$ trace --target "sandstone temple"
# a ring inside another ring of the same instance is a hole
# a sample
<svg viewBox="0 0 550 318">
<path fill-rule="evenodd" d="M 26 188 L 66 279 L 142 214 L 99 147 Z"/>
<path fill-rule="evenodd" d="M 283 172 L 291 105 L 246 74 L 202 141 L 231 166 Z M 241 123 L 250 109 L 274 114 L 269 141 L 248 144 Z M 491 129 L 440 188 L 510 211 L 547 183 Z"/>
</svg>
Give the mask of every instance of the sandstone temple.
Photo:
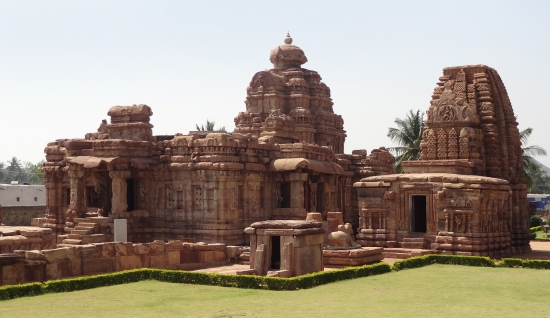
<svg viewBox="0 0 550 318">
<path fill-rule="evenodd" d="M 247 88 L 246 109 L 235 117 L 234 133 L 211 132 L 207 134 L 195 133 L 185 135 L 153 136 L 150 120 L 154 112 L 146 105 L 116 106 L 109 109 L 110 123 L 104 120 L 96 133 L 88 133 L 83 139 L 60 139 L 48 144 L 45 150 L 47 162 L 44 167 L 47 196 L 47 210 L 43 226 L 53 229 L 58 234 L 81 234 L 78 223 L 109 222 L 101 220 L 123 218 L 128 220 L 128 239 L 133 242 L 146 242 L 159 239 L 193 238 L 200 241 L 243 244 L 248 240 L 243 230 L 253 222 L 274 219 L 304 220 L 308 212 L 319 212 L 326 216 L 327 211 L 341 211 L 346 222 L 358 225 L 359 215 L 353 183 L 365 177 L 393 173 L 394 157 L 384 148 L 376 149 L 369 155 L 363 150 L 354 151 L 352 155 L 344 154 L 345 131 L 342 117 L 334 113 L 329 87 L 321 81 L 319 73 L 301 67 L 308 61 L 303 51 L 287 36 L 283 43 L 270 52 L 273 69 L 256 73 Z"/>
<path fill-rule="evenodd" d="M 152 111 L 148 105 L 114 106 L 108 110 L 109 121 L 103 119 L 97 131 L 75 139 L 61 139 L 48 143 L 43 171 L 47 197 L 45 217 L 32 220 L 35 227 L 2 227 L 0 210 L 0 285 L 101 273 L 141 267 L 187 269 L 240 259 L 252 268 L 240 273 L 288 277 L 323 270 L 324 265 L 351 266 L 376 262 L 382 259 L 433 253 L 488 256 L 497 258 L 530 251 L 526 190 L 518 125 L 504 85 L 496 70 L 482 64 L 445 68 L 432 94 L 422 137 L 420 160 L 403 162 L 404 174 L 394 174 L 395 159 L 383 146 L 368 153 L 363 149 L 344 154 L 345 133 L 343 118 L 335 113 L 330 90 L 317 72 L 301 67 L 308 61 L 305 55 L 288 34 L 283 43 L 272 50 L 269 57 L 274 68 L 254 74 L 246 91 L 245 110 L 236 114 L 234 132 L 216 131 L 169 135 L 153 135 Z M 117 239 L 117 224 L 125 224 L 123 239 Z"/>
</svg>

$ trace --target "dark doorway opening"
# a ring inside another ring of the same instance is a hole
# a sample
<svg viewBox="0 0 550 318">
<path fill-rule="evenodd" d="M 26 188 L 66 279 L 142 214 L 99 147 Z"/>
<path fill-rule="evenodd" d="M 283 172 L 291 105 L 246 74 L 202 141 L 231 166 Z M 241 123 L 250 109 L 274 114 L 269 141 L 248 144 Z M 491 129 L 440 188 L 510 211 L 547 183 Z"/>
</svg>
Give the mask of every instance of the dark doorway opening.
<svg viewBox="0 0 550 318">
<path fill-rule="evenodd" d="M 411 232 L 417 232 L 426 233 L 426 224 L 427 218 L 426 220 L 427 210 L 427 195 L 412 195 L 411 198 Z"/>
<path fill-rule="evenodd" d="M 280 240 L 280 236 L 271 236 L 271 265 L 271 269 L 280 269 L 281 259 Z"/>
<path fill-rule="evenodd" d="M 99 194 L 95 191 L 95 187 L 91 186 L 86 188 L 87 196 L 87 207 L 96 208 L 100 208 L 99 199 Z"/>
<path fill-rule="evenodd" d="M 321 182 L 317 184 L 317 212 L 323 213 L 325 209 L 325 205 L 324 190 L 324 183 Z"/>
<path fill-rule="evenodd" d="M 282 198 L 281 203 L 281 208 L 290 208 L 291 194 L 290 182 L 282 182 L 281 185 L 281 194 Z"/>
<path fill-rule="evenodd" d="M 134 179 L 127 179 L 127 207 L 128 205 L 127 211 L 133 211 L 135 208 L 135 192 Z"/>
</svg>

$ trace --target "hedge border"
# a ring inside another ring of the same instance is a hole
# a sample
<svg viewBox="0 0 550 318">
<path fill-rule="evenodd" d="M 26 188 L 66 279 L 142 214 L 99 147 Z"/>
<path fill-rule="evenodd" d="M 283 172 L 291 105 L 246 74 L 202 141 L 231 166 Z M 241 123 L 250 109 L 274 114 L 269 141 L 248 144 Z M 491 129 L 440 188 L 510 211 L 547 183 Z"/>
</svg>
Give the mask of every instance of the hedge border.
<svg viewBox="0 0 550 318">
<path fill-rule="evenodd" d="M 209 273 L 203 273 L 175 270 L 166 270 L 146 268 L 130 270 L 106 274 L 48 281 L 44 283 L 32 283 L 17 285 L 9 285 L 0 287 L 0 300 L 4 300 L 28 296 L 39 295 L 49 293 L 68 292 L 135 282 L 151 279 L 164 282 L 180 283 L 254 289 L 279 290 L 293 290 L 306 289 L 338 281 L 370 276 L 391 272 L 391 266 L 385 262 L 375 264 L 314 273 L 288 278 L 245 275 L 232 275 Z"/>
<path fill-rule="evenodd" d="M 0 287 L 0 300 L 4 300 L 50 293 L 68 292 L 142 281 L 150 279 L 165 282 L 253 289 L 276 290 L 274 291 L 307 289 L 334 282 L 351 279 L 382 274 L 394 271 L 418 268 L 434 264 L 473 266 L 480 267 L 496 267 L 542 269 L 550 270 L 550 260 L 526 260 L 514 258 L 504 258 L 498 262 L 488 257 L 432 254 L 397 261 L 391 266 L 386 263 L 381 263 L 314 273 L 288 278 L 245 275 L 232 275 L 209 273 L 202 273 L 186 271 L 143 268 L 112 273 L 49 281 L 42 283 L 32 283 L 16 285 L 9 285 Z"/>
<path fill-rule="evenodd" d="M 395 262 L 392 267 L 392 271 L 398 271 L 402 270 L 422 267 L 433 264 L 458 265 L 470 266 L 485 267 L 495 267 L 495 261 L 489 257 L 473 256 L 446 255 L 436 254 L 428 255 L 410 258 Z"/>
</svg>

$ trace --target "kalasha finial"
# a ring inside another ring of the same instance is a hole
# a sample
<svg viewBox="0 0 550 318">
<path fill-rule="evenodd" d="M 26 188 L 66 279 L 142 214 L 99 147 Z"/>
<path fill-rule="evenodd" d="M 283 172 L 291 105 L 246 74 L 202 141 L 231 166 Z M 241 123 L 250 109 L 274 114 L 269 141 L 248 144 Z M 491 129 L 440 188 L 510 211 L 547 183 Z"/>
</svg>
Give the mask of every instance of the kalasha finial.
<svg viewBox="0 0 550 318">
<path fill-rule="evenodd" d="M 284 38 L 284 43 L 289 45 L 292 43 L 293 39 L 290 36 L 288 31 L 287 34 L 287 35 L 285 39 Z"/>
</svg>

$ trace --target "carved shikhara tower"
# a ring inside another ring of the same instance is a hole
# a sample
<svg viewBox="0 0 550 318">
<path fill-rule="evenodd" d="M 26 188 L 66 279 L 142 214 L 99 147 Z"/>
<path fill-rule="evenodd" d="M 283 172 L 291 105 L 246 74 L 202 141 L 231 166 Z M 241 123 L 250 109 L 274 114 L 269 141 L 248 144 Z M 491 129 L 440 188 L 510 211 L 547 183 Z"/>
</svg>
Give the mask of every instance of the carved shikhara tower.
<svg viewBox="0 0 550 318">
<path fill-rule="evenodd" d="M 326 146 L 337 154 L 343 154 L 346 135 L 343 126 L 342 116 L 334 114 L 332 101 L 329 87 L 321 81 L 321 76 L 316 72 L 301 67 L 308 61 L 303 51 L 298 47 L 292 44 L 292 38 L 287 34 L 284 45 L 280 45 L 271 51 L 270 60 L 273 64 L 274 68 L 270 70 L 257 72 L 253 77 L 247 89 L 246 112 L 241 112 L 235 119 L 236 127 L 234 132 L 245 133 L 251 133 L 262 140 L 273 140 L 280 143 L 286 143 L 299 142 L 307 144 L 315 144 L 319 146 Z M 265 120 L 271 117 L 279 116 L 292 118 L 293 122 L 292 127 L 285 127 L 284 120 Z"/>
<path fill-rule="evenodd" d="M 59 234 L 70 234 L 62 243 L 67 244 L 81 243 L 83 239 L 110 239 L 113 219 L 128 219 L 128 238 L 133 242 L 147 242 L 157 239 L 193 238 L 198 241 L 243 244 L 248 237 L 243 230 L 254 222 L 273 219 L 305 219 L 308 212 L 342 211 L 345 221 L 358 225 L 357 199 L 352 187 L 353 183 L 367 176 L 393 173 L 394 157 L 383 148 L 373 150 L 370 156 L 365 150 L 353 151 L 352 155 L 343 153 L 346 134 L 341 116 L 333 113 L 330 91 L 317 72 L 300 68 L 307 60 L 302 50 L 293 44 L 288 35 L 284 43 L 272 51 L 270 57 L 274 69 L 256 73 L 247 89 L 246 109 L 235 118 L 236 127 L 234 133 L 212 132 L 153 136 L 150 120 L 153 113 L 148 105 L 114 106 L 109 111 L 110 123 L 104 120 L 96 133 L 88 133 L 84 139 L 59 139 L 47 145 L 44 172 L 47 195 L 47 213 L 41 222 Z M 81 237 L 90 223 L 96 223 L 94 237 Z"/>
<path fill-rule="evenodd" d="M 426 247 L 453 254 L 502 256 L 529 251 L 529 234 L 526 192 L 527 188 L 524 177 L 521 144 L 517 123 L 507 92 L 497 71 L 483 64 L 445 68 L 433 93 L 421 144 L 421 160 L 402 163 L 406 174 L 366 178 L 354 185 L 359 189 L 361 212 L 365 219 L 377 215 L 394 215 L 393 219 L 383 223 L 387 228 L 373 227 L 386 232 L 385 245 L 398 242 L 412 233 L 423 234 Z M 368 241 L 373 226 L 364 220 L 364 239 Z M 373 200 L 385 193 L 382 199 Z M 372 184 L 383 180 L 383 184 Z"/>
</svg>

